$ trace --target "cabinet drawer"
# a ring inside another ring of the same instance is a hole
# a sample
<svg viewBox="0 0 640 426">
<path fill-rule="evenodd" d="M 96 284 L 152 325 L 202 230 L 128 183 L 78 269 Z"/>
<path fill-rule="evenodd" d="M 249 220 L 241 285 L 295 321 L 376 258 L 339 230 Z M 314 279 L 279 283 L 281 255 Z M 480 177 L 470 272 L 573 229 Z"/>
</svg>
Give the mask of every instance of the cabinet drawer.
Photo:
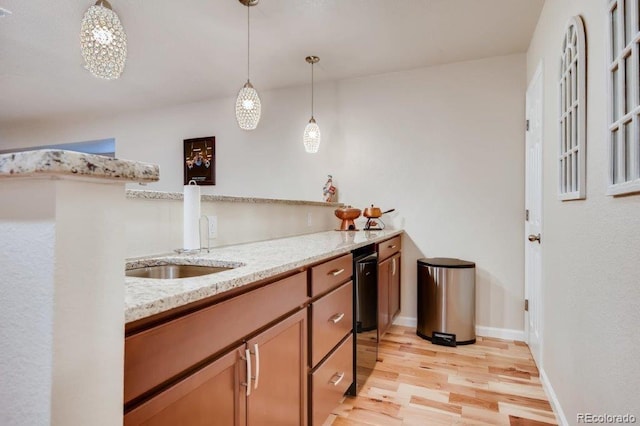
<svg viewBox="0 0 640 426">
<path fill-rule="evenodd" d="M 311 309 L 311 366 L 315 366 L 329 352 L 349 333 L 352 331 L 353 323 L 353 304 L 352 300 L 353 290 L 353 285 L 351 281 L 346 284 L 333 291 L 312 304 Z"/>
<path fill-rule="evenodd" d="M 399 235 L 388 240 L 382 242 L 378 244 L 378 257 L 379 261 L 387 258 L 400 251 L 401 249 L 401 236 Z"/>
<path fill-rule="evenodd" d="M 302 272 L 292 276 L 211 306 L 126 338 L 125 345 L 124 398 L 125 403 L 131 400 L 236 342 L 268 323 L 303 305 L 307 299 L 306 273 Z"/>
<path fill-rule="evenodd" d="M 346 391 L 353 381 L 353 337 L 351 334 L 336 350 L 315 372 L 311 374 L 310 385 L 312 394 L 311 401 L 311 426 L 321 426 L 331 413 L 339 404 Z"/>
<path fill-rule="evenodd" d="M 311 268 L 311 297 L 314 297 L 335 287 L 340 284 L 350 280 L 352 276 L 352 254 L 348 254 L 343 256 L 318 265 Z"/>
</svg>

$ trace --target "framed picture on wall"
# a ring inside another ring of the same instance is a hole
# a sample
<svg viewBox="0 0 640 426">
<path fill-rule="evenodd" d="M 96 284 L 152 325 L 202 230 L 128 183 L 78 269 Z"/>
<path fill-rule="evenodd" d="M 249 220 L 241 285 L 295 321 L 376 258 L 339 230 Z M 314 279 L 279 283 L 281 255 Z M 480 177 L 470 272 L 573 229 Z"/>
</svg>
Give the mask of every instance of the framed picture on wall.
<svg viewBox="0 0 640 426">
<path fill-rule="evenodd" d="M 183 156 L 184 178 L 184 185 L 187 185 L 191 180 L 195 181 L 198 185 L 215 185 L 215 136 L 184 140 L 184 152 Z"/>
</svg>

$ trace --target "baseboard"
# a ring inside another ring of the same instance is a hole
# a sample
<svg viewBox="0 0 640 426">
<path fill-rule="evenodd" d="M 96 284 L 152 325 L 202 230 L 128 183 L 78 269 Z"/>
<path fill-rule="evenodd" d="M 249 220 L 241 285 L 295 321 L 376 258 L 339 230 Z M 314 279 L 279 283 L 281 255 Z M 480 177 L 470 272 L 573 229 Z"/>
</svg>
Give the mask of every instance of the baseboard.
<svg viewBox="0 0 640 426">
<path fill-rule="evenodd" d="M 525 342 L 525 335 L 523 330 L 507 329 L 490 327 L 482 326 L 476 326 L 476 334 L 479 336 L 497 338 L 507 340 L 521 341 Z"/>
<path fill-rule="evenodd" d="M 539 368 L 540 378 L 541 382 L 546 393 L 553 410 L 555 413 L 560 426 L 570 426 L 560 404 L 556 394 L 545 372 L 542 368 Z"/>
<path fill-rule="evenodd" d="M 416 328 L 417 326 L 417 318 L 415 317 L 409 317 L 397 316 L 393 322 L 393 324 L 403 326 L 411 327 Z"/>
<path fill-rule="evenodd" d="M 478 336 L 498 338 L 508 340 L 521 341 L 525 341 L 524 330 L 505 329 L 481 326 L 476 326 L 476 333 Z M 417 326 L 417 318 L 415 317 L 397 316 L 393 322 L 396 325 L 404 326 L 416 328 Z"/>
</svg>

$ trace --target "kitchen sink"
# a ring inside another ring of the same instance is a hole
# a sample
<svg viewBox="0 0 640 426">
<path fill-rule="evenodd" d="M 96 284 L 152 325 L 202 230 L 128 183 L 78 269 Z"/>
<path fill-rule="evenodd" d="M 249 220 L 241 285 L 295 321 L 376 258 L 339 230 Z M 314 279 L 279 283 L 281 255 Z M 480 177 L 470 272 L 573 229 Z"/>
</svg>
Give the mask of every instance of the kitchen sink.
<svg viewBox="0 0 640 426">
<path fill-rule="evenodd" d="M 212 274 L 232 269 L 234 267 L 213 266 L 185 265 L 169 263 L 162 265 L 138 267 L 125 270 L 125 275 L 129 277 L 160 279 L 167 279 L 188 278 Z"/>
</svg>

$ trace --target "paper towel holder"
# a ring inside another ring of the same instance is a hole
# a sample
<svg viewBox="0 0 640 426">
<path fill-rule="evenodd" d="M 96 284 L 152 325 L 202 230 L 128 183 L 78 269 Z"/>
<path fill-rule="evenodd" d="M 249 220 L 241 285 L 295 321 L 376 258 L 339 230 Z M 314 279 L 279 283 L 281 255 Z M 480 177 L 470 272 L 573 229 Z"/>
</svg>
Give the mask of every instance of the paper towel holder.
<svg viewBox="0 0 640 426">
<path fill-rule="evenodd" d="M 203 218 L 206 222 L 205 234 L 206 246 L 206 252 L 210 254 L 210 248 L 209 227 L 210 227 L 209 216 L 205 215 L 201 215 L 199 222 L 200 249 L 199 249 L 201 253 L 205 248 L 202 243 L 202 228 Z"/>
</svg>

